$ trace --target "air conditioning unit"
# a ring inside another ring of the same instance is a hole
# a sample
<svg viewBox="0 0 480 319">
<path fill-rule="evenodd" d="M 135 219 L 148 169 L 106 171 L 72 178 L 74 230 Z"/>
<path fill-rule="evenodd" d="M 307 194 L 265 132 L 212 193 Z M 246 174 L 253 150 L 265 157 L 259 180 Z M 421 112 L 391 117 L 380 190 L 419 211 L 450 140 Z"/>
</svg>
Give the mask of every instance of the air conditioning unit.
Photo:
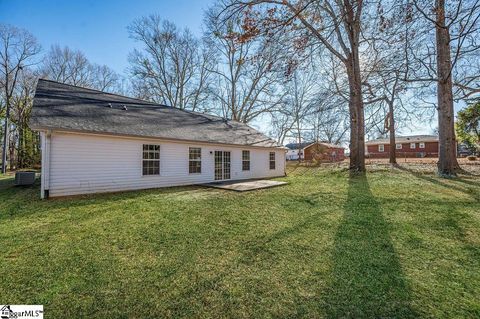
<svg viewBox="0 0 480 319">
<path fill-rule="evenodd" d="M 24 185 L 30 185 L 34 184 L 35 180 L 35 172 L 33 171 L 26 171 L 24 172 L 16 172 L 15 177 L 15 185 L 19 186 Z"/>
</svg>

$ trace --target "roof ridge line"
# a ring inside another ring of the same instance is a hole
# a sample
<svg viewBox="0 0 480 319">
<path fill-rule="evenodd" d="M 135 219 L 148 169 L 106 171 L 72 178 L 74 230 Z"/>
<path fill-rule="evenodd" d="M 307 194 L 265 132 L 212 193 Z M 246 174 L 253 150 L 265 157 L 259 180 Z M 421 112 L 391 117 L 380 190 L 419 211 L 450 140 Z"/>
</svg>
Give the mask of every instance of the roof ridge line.
<svg viewBox="0 0 480 319">
<path fill-rule="evenodd" d="M 112 93 L 100 90 L 87 87 L 83 86 L 75 85 L 52 80 L 51 79 L 39 78 L 39 81 L 44 81 L 58 84 L 71 87 L 83 89 L 95 92 L 97 92 L 105 94 L 134 100 L 139 101 L 150 104 L 158 105 L 168 107 L 172 107 L 170 106 L 161 104 L 144 100 L 142 99 L 131 97 L 115 93 Z"/>
<path fill-rule="evenodd" d="M 39 81 L 44 81 L 58 84 L 72 87 L 79 88 L 91 91 L 119 97 L 130 99 L 146 103 L 151 104 L 155 106 L 160 106 L 164 107 L 171 108 L 185 112 L 190 113 L 201 115 L 206 115 L 218 118 L 223 120 L 240 123 L 246 126 L 246 123 L 227 118 L 220 116 L 207 113 L 203 113 L 184 109 L 174 107 L 174 106 L 147 101 L 142 99 L 125 96 L 120 94 L 107 92 L 96 89 L 86 87 L 82 86 L 65 83 L 44 78 L 39 78 Z"/>
</svg>

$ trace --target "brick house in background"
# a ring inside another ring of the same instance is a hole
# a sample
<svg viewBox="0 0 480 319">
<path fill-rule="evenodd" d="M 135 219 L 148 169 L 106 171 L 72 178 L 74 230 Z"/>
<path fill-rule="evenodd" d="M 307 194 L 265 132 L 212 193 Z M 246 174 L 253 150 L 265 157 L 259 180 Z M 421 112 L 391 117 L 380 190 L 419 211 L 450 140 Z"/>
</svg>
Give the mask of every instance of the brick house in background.
<svg viewBox="0 0 480 319">
<path fill-rule="evenodd" d="M 396 136 L 396 156 L 400 158 L 405 157 L 413 158 L 434 157 L 438 157 L 439 147 L 438 136 L 432 135 L 415 135 L 411 136 Z M 366 142 L 366 156 L 370 158 L 389 158 L 390 144 L 389 138 L 378 138 L 380 139 L 371 140 Z"/>
<path fill-rule="evenodd" d="M 324 162 L 330 162 L 343 161 L 345 158 L 345 150 L 343 146 L 322 142 L 310 142 L 306 143 L 300 143 L 302 144 L 294 143 L 288 144 L 285 146 L 289 149 L 287 152 L 287 160 L 298 160 L 299 155 L 302 160 L 310 161 L 314 160 Z"/>
</svg>

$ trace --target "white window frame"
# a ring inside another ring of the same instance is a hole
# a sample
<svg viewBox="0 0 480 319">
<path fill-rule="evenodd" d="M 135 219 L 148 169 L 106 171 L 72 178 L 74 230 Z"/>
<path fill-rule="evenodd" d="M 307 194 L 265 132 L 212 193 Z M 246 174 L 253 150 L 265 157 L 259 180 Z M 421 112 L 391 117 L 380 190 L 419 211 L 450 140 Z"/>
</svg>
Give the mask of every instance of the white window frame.
<svg viewBox="0 0 480 319">
<path fill-rule="evenodd" d="M 416 147 L 416 143 L 410 143 L 410 149 L 415 149 Z"/>
<path fill-rule="evenodd" d="M 159 176 L 160 174 L 160 145 L 156 144 L 143 144 L 142 147 L 142 176 Z M 148 167 L 149 165 L 146 166 L 147 171 L 145 174 L 145 164 L 148 163 L 152 163 L 154 162 L 158 162 L 158 173 L 148 171 L 155 168 Z M 145 158 L 145 154 L 147 154 L 147 158 Z M 147 150 L 145 150 L 146 145 L 147 146 Z M 149 158 L 152 156 L 153 154 L 153 158 Z M 150 148 L 153 147 L 153 149 Z"/>
<path fill-rule="evenodd" d="M 397 143 L 396 145 L 396 149 L 402 149 L 403 145 L 401 143 Z"/>
<path fill-rule="evenodd" d="M 202 149 L 199 147 L 189 147 L 189 151 L 188 155 L 189 161 L 189 165 L 188 171 L 189 169 L 189 174 L 201 174 L 202 172 L 202 159 L 201 161 L 202 155 Z M 191 168 L 190 163 L 193 162 L 200 163 L 200 167 L 199 165 L 200 171 L 198 172 L 191 172 Z M 191 158 L 191 154 L 192 150 L 199 150 L 199 152 L 200 156 L 197 158 Z"/>
<path fill-rule="evenodd" d="M 269 152 L 269 169 L 271 170 L 275 170 L 276 168 L 276 152 Z M 272 162 L 273 164 L 273 169 L 272 166 Z M 273 154 L 273 158 L 272 160 L 272 156 Z"/>
<path fill-rule="evenodd" d="M 425 149 L 425 143 L 424 142 L 420 142 L 419 144 L 419 148 L 421 149 Z"/>
<path fill-rule="evenodd" d="M 384 145 L 383 144 L 379 144 L 378 147 L 378 151 L 380 152 L 384 152 Z"/>
<path fill-rule="evenodd" d="M 242 171 L 250 171 L 251 169 L 250 152 L 250 150 L 242 150 Z M 248 163 L 248 169 L 245 169 L 244 164 Z M 243 156 L 246 154 L 248 154 L 248 156 Z"/>
</svg>

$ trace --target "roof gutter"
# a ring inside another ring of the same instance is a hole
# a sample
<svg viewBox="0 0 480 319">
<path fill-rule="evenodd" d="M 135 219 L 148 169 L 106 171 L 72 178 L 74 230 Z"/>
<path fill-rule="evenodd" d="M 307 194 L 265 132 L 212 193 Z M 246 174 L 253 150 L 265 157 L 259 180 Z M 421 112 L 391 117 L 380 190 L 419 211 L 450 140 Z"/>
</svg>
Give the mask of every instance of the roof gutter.
<svg viewBox="0 0 480 319">
<path fill-rule="evenodd" d="M 62 128 L 44 127 L 32 125 L 31 129 L 35 131 L 52 131 L 64 133 L 71 133 L 75 134 L 108 136 L 121 137 L 131 138 L 138 139 L 153 139 L 176 142 L 175 141 L 190 143 L 195 143 L 217 145 L 226 145 L 240 147 L 249 147 L 263 149 L 288 149 L 284 146 L 261 146 L 250 144 L 236 144 L 216 142 L 198 140 L 182 139 L 177 139 L 167 138 L 155 136 L 135 135 L 129 134 L 123 134 L 107 132 L 90 131 L 82 130 L 68 129 Z"/>
</svg>

